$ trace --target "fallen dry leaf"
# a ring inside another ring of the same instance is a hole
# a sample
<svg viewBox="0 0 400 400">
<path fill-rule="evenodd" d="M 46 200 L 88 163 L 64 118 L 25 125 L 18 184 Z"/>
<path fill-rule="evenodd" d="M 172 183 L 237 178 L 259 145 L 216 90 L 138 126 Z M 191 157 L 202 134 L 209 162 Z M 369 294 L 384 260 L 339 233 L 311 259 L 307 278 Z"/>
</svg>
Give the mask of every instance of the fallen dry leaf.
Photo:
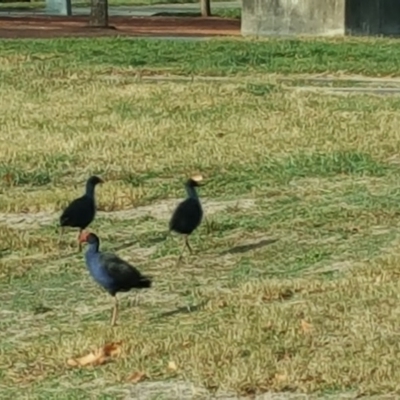
<svg viewBox="0 0 400 400">
<path fill-rule="evenodd" d="M 135 384 L 140 382 L 141 381 L 145 380 L 147 377 L 145 373 L 141 372 L 134 372 L 128 379 L 128 381 Z"/>
<path fill-rule="evenodd" d="M 286 381 L 288 377 L 287 376 L 286 374 L 275 374 L 275 380 L 278 382 L 282 382 Z"/>
<path fill-rule="evenodd" d="M 87 366 L 89 365 L 96 366 L 104 364 L 110 360 L 110 358 L 115 357 L 119 355 L 121 351 L 121 346 L 122 342 L 116 342 L 114 343 L 107 344 L 101 348 L 86 355 L 78 358 L 72 358 L 67 360 L 67 364 L 72 367 L 83 366 Z"/>
<path fill-rule="evenodd" d="M 301 320 L 301 329 L 303 333 L 307 333 L 311 331 L 313 328 L 313 326 L 309 323 L 304 320 Z"/>
<path fill-rule="evenodd" d="M 6 184 L 11 185 L 13 181 L 13 175 L 11 173 L 7 173 L 3 176 L 3 180 L 4 180 Z"/>
<path fill-rule="evenodd" d="M 168 364 L 168 370 L 172 371 L 176 371 L 178 368 L 175 362 L 174 361 L 170 361 Z"/>
<path fill-rule="evenodd" d="M 84 356 L 78 358 L 74 358 L 68 359 L 67 363 L 68 365 L 73 367 L 80 366 L 95 365 L 99 365 L 104 364 L 105 360 L 105 357 L 103 356 L 101 351 L 95 351 L 97 352 L 92 352 Z"/>
<path fill-rule="evenodd" d="M 115 342 L 108 344 L 105 345 L 103 349 L 105 357 L 116 357 L 120 355 L 121 351 L 122 342 L 120 340 L 119 342 Z"/>
</svg>

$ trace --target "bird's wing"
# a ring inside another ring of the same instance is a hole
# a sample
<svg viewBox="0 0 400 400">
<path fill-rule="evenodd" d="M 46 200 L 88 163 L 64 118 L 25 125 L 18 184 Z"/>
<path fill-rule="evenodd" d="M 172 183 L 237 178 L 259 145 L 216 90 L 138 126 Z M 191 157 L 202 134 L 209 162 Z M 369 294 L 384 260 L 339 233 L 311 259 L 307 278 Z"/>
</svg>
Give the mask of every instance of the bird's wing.
<svg viewBox="0 0 400 400">
<path fill-rule="evenodd" d="M 182 215 L 186 217 L 187 218 L 191 218 L 193 214 L 197 215 L 197 208 L 194 208 L 194 204 L 195 205 L 199 204 L 199 201 L 195 199 L 189 198 L 187 198 L 178 205 L 173 213 L 173 214 L 170 221 L 170 229 L 177 217 Z"/>
<path fill-rule="evenodd" d="M 76 209 L 79 209 L 86 204 L 86 197 L 82 196 L 76 199 L 75 199 L 69 203 L 69 204 L 64 210 L 60 217 L 60 223 L 62 224 L 68 222 L 72 215 Z"/>
<path fill-rule="evenodd" d="M 139 271 L 127 262 L 116 255 L 111 253 L 100 253 L 99 257 L 99 261 L 106 270 L 109 275 L 114 281 L 123 283 L 124 281 L 129 280 L 135 279 L 140 280 L 142 276 Z"/>
</svg>

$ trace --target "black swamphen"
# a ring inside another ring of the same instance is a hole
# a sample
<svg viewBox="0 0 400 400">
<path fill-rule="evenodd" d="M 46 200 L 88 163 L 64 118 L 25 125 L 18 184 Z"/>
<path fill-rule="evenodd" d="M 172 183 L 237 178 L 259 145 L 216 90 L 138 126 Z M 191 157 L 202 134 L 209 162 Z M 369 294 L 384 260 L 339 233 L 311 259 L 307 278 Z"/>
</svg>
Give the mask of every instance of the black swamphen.
<svg viewBox="0 0 400 400">
<path fill-rule="evenodd" d="M 94 219 L 96 213 L 95 190 L 97 184 L 103 183 L 102 179 L 96 176 L 91 176 L 87 181 L 86 186 L 86 190 L 84 195 L 72 201 L 64 210 L 60 218 L 60 241 L 65 227 L 70 227 L 79 228 L 78 240 L 79 244 L 79 251 L 81 251 L 81 243 L 79 242 L 79 238 L 82 231 L 89 226 Z"/>
<path fill-rule="evenodd" d="M 181 260 L 185 247 L 188 247 L 190 253 L 192 254 L 192 250 L 189 243 L 189 237 L 200 224 L 203 217 L 203 211 L 199 197 L 195 188 L 202 185 L 200 183 L 203 179 L 201 175 L 191 177 L 185 184 L 185 188 L 187 193 L 187 198 L 178 205 L 173 214 L 169 223 L 169 230 L 183 235 L 184 239 L 184 244 L 178 262 Z"/>
<path fill-rule="evenodd" d="M 83 231 L 80 236 L 80 243 L 88 243 L 88 248 L 85 254 L 85 259 L 87 267 L 93 279 L 109 293 L 114 299 L 114 305 L 111 322 L 113 327 L 116 323 L 118 312 L 118 301 L 116 295 L 119 292 L 127 292 L 133 289 L 139 289 L 150 288 L 152 284 L 151 278 L 143 275 L 136 269 L 128 263 L 120 258 L 116 255 L 111 253 L 104 253 L 99 251 L 100 239 L 93 233 Z"/>
</svg>

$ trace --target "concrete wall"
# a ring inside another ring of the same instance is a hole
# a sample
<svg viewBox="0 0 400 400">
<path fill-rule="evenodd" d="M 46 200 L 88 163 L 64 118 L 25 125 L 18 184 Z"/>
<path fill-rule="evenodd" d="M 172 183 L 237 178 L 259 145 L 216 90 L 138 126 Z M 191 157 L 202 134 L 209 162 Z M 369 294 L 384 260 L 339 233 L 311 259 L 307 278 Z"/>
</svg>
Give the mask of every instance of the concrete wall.
<svg viewBox="0 0 400 400">
<path fill-rule="evenodd" d="M 344 22 L 345 18 L 345 0 L 243 0 L 242 9 L 242 25 L 241 27 L 243 36 L 252 35 L 260 36 L 308 34 L 313 35 L 339 35 L 344 34 L 345 30 Z"/>
<path fill-rule="evenodd" d="M 243 0 L 242 11 L 242 35 L 247 36 L 263 36 L 310 35 L 327 36 L 348 34 L 353 35 L 400 35 L 400 0 Z"/>
</svg>

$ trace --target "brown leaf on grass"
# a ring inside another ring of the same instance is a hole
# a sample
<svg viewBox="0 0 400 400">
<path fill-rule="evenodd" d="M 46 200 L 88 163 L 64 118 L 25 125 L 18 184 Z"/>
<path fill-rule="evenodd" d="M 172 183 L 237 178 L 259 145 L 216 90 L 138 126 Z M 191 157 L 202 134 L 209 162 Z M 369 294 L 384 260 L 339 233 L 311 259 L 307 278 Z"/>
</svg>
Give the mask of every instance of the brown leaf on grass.
<svg viewBox="0 0 400 400">
<path fill-rule="evenodd" d="M 3 175 L 3 181 L 7 184 L 11 186 L 13 182 L 13 175 L 10 173 L 5 173 L 7 174 Z"/>
<path fill-rule="evenodd" d="M 283 382 L 287 380 L 288 378 L 289 377 L 285 374 L 275 374 L 275 381 L 279 382 Z"/>
<path fill-rule="evenodd" d="M 228 303 L 224 300 L 222 300 L 218 302 L 217 305 L 218 308 L 224 308 L 228 306 Z"/>
<path fill-rule="evenodd" d="M 103 350 L 106 357 L 116 357 L 120 355 L 121 351 L 122 342 L 120 340 L 119 342 L 115 342 L 107 344 L 103 347 Z"/>
<path fill-rule="evenodd" d="M 72 367 L 83 366 L 96 366 L 104 364 L 110 360 L 110 358 L 116 357 L 120 354 L 121 350 L 121 346 L 122 342 L 114 342 L 105 345 L 101 348 L 91 352 L 84 356 L 77 358 L 71 358 L 67 360 L 67 364 Z"/>
<path fill-rule="evenodd" d="M 308 333 L 312 331 L 313 327 L 311 324 L 304 320 L 301 320 L 301 329 L 303 333 Z"/>
<path fill-rule="evenodd" d="M 79 358 L 72 358 L 67 360 L 67 364 L 72 367 L 82 366 L 95 365 L 100 365 L 104 363 L 106 358 L 102 356 L 100 351 L 96 351 L 88 354 Z"/>
<path fill-rule="evenodd" d="M 134 373 L 128 377 L 128 381 L 131 383 L 135 384 L 140 382 L 146 379 L 147 379 L 147 375 L 145 373 L 141 372 L 136 372 Z"/>
</svg>

